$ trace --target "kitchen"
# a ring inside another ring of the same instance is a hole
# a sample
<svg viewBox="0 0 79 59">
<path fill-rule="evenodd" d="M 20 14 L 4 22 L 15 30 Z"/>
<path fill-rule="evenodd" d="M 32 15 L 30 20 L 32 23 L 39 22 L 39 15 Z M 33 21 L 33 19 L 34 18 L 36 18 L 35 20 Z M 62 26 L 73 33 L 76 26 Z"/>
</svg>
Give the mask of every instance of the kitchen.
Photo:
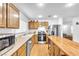
<svg viewBox="0 0 79 59">
<path fill-rule="evenodd" d="M 78 31 L 79 25 L 79 15 L 78 17 L 79 13 L 78 14 L 79 7 L 79 3 L 44 3 L 46 4 L 42 3 L 0 3 L 0 56 L 79 56 L 79 39 L 78 34 L 79 36 L 79 29 Z"/>
</svg>

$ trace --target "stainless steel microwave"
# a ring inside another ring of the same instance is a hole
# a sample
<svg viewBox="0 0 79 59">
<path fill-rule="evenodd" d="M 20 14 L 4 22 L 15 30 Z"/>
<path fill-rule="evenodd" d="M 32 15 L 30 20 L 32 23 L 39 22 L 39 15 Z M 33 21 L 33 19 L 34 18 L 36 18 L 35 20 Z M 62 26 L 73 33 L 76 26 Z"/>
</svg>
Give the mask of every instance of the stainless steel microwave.
<svg viewBox="0 0 79 59">
<path fill-rule="evenodd" d="M 0 51 L 1 51 L 10 46 L 14 44 L 15 42 L 15 35 L 14 35 L 12 36 L 11 36 L 0 38 Z"/>
</svg>

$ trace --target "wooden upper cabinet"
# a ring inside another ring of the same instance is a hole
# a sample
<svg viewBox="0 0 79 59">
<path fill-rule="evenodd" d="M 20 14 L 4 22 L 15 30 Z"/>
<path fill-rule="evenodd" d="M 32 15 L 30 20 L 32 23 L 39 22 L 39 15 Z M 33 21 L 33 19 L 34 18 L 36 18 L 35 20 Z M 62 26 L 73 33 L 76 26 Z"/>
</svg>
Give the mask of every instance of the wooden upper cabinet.
<svg viewBox="0 0 79 59">
<path fill-rule="evenodd" d="M 31 20 L 27 23 L 29 24 L 29 29 L 38 29 L 39 26 L 45 26 L 45 28 L 48 28 L 48 22 L 40 22 L 37 20 Z"/>
<path fill-rule="evenodd" d="M 38 20 L 35 20 L 34 23 L 34 29 L 37 29 L 38 27 Z"/>
<path fill-rule="evenodd" d="M 44 25 L 47 29 L 48 27 L 48 22 L 45 22 Z"/>
<path fill-rule="evenodd" d="M 8 4 L 7 2 L 6 6 L 7 4 L 7 27 L 10 28 L 19 28 L 19 10 L 12 4 Z"/>
<path fill-rule="evenodd" d="M 6 4 L 2 3 L 1 5 L 0 3 L 0 27 L 2 28 L 6 27 Z"/>
</svg>

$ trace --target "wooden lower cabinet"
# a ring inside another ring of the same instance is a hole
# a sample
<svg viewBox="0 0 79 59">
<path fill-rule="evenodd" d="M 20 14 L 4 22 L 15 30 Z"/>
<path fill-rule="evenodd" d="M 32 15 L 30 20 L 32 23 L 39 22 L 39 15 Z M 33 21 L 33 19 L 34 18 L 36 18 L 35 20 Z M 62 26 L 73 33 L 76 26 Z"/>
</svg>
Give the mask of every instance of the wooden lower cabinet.
<svg viewBox="0 0 79 59">
<path fill-rule="evenodd" d="M 48 45 L 49 55 L 52 56 L 68 56 L 58 47 L 49 39 L 48 40 Z"/>
<path fill-rule="evenodd" d="M 49 55 L 52 56 L 60 56 L 60 50 L 57 46 L 52 43 L 50 43 L 49 51 Z"/>
<path fill-rule="evenodd" d="M 33 45 L 38 43 L 38 35 L 33 35 L 32 38 L 32 47 Z"/>
<path fill-rule="evenodd" d="M 49 54 L 50 56 L 54 56 L 54 51 L 53 47 L 50 46 L 49 50 Z"/>
<path fill-rule="evenodd" d="M 54 55 L 56 56 L 60 56 L 60 50 L 55 44 L 54 46 Z"/>
<path fill-rule="evenodd" d="M 27 54 L 26 49 L 26 44 L 22 45 L 12 56 L 26 56 L 26 52 Z"/>
<path fill-rule="evenodd" d="M 53 42 L 52 44 L 51 40 L 48 39 L 48 46 L 49 54 L 50 56 L 54 56 L 54 51 Z"/>
<path fill-rule="evenodd" d="M 48 34 L 46 34 L 46 42 L 48 45 Z"/>
<path fill-rule="evenodd" d="M 23 45 L 23 46 L 19 48 L 17 52 L 18 54 L 18 56 L 26 56 L 26 44 Z"/>
</svg>

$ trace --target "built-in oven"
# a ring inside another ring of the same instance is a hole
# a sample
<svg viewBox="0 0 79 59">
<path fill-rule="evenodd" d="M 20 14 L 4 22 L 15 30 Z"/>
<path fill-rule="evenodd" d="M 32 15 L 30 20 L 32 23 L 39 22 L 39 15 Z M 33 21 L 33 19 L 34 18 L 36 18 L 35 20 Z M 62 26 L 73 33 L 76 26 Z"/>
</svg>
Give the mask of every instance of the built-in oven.
<svg viewBox="0 0 79 59">
<path fill-rule="evenodd" d="M 39 31 L 38 34 L 38 43 L 46 43 L 46 35 L 44 31 Z"/>
<path fill-rule="evenodd" d="M 13 36 L 4 37 L 0 38 L 0 51 L 1 51 L 10 46 L 14 44 L 15 42 L 15 35 L 11 35 Z"/>
</svg>

